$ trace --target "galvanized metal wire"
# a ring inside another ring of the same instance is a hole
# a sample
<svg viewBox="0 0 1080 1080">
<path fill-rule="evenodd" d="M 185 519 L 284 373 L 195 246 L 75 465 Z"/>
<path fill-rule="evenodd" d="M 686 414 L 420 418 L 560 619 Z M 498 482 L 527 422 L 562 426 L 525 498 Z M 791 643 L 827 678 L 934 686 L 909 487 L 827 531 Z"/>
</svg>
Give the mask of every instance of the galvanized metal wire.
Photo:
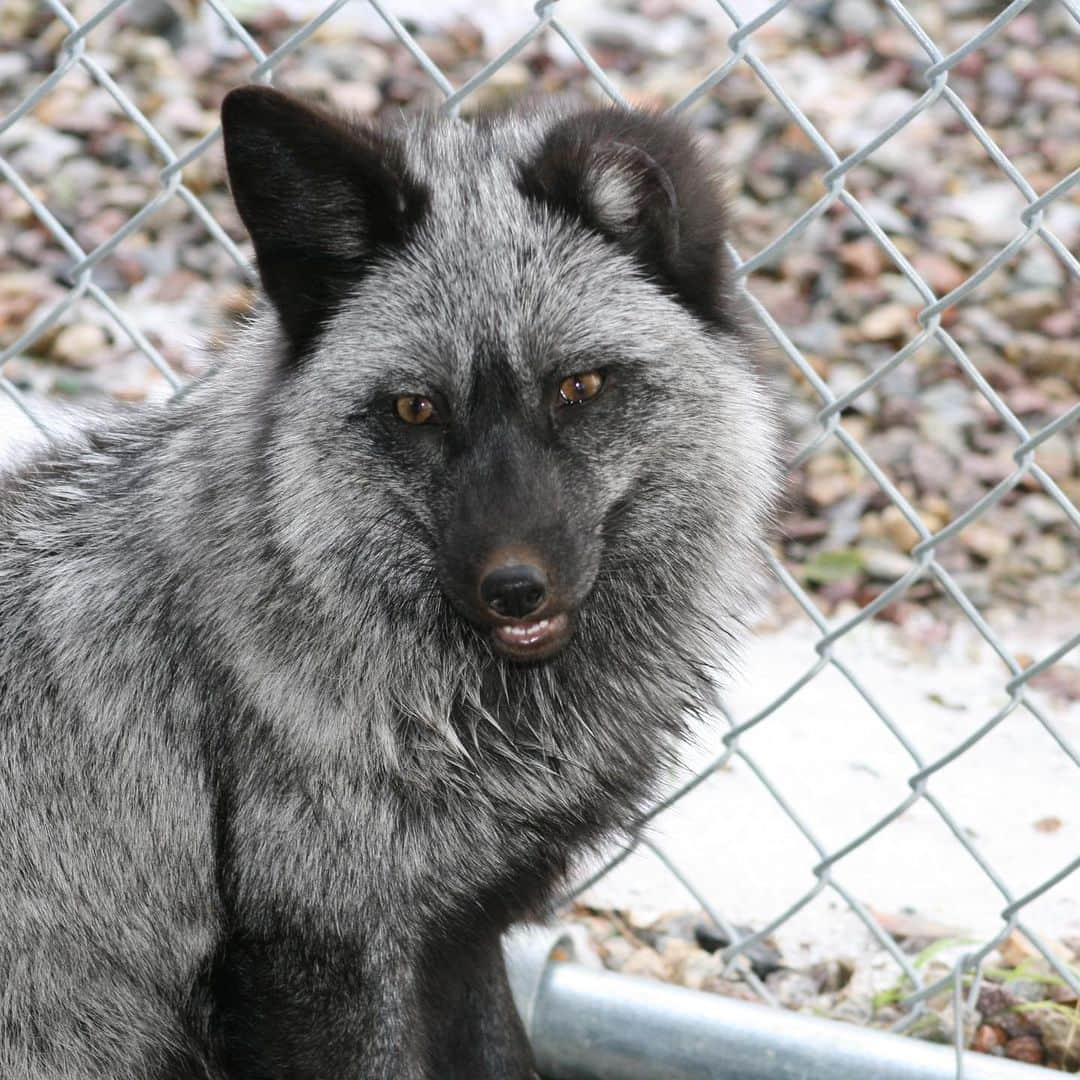
<svg viewBox="0 0 1080 1080">
<path fill-rule="evenodd" d="M 1004 29 L 1032 0 L 1013 0 L 962 46 L 944 54 L 901 0 L 883 1 L 925 55 L 924 92 L 910 107 L 856 150 L 842 157 L 799 106 L 799 87 L 783 85 L 755 51 L 755 35 L 793 1 L 779 0 L 751 19 L 743 19 L 732 0 L 717 0 L 718 14 L 729 22 L 728 57 L 673 107 L 682 114 L 722 90 L 725 78 L 740 66 L 748 67 L 820 155 L 825 191 L 802 215 L 758 252 L 731 251 L 739 282 L 777 259 L 816 221 L 838 205 L 853 214 L 921 299 L 916 336 L 856 385 L 836 394 L 753 292 L 746 292 L 750 309 L 818 399 L 816 432 L 790 461 L 795 470 L 833 439 L 856 460 L 918 535 L 907 571 L 856 614 L 832 620 L 770 550 L 762 552 L 778 580 L 817 630 L 815 654 L 802 675 L 751 716 L 725 712 L 724 752 L 645 814 L 629 846 L 600 870 L 601 875 L 638 848 L 651 851 L 730 938 L 723 955 L 730 969 L 738 968 L 764 1001 L 776 1002 L 743 958 L 749 949 L 825 892 L 849 908 L 899 967 L 910 984 L 897 1030 L 911 1027 L 936 995 L 952 993 L 957 1017 L 976 1000 L 984 961 L 1015 931 L 1021 931 L 1065 983 L 1080 995 L 1080 979 L 1024 918 L 1030 904 L 1080 870 L 1080 856 L 1020 895 L 986 857 L 931 786 L 932 778 L 1020 712 L 1034 718 L 1075 766 L 1080 766 L 1079 749 L 1030 691 L 1031 681 L 1080 645 L 1080 633 L 1026 667 L 1010 650 L 938 557 L 941 546 L 992 509 L 1017 483 L 1035 481 L 1078 530 L 1080 513 L 1037 459 L 1042 443 L 1080 422 L 1080 404 L 1038 430 L 1030 430 L 988 382 L 948 329 L 942 313 L 971 299 L 984 280 L 1031 245 L 1044 244 L 1073 278 L 1080 279 L 1080 262 L 1050 227 L 1048 210 L 1080 183 L 1080 169 L 1062 177 L 1040 196 L 949 83 L 957 64 Z M 939 297 L 846 184 L 848 174 L 934 105 L 946 103 L 1023 200 L 1013 237 L 959 285 Z M 843 411 L 930 343 L 952 359 L 1015 440 L 1012 471 L 971 507 L 935 533 L 928 528 L 911 502 L 842 421 Z M 67 31 L 53 71 L 0 122 L 0 136 L 30 112 L 77 66 L 106 91 L 159 158 L 158 189 L 115 233 L 87 251 L 1 152 L 0 173 L 69 258 L 64 297 L 35 313 L 15 339 L 0 351 L 0 389 L 45 433 L 49 426 L 3 371 L 6 362 L 24 353 L 78 303 L 95 302 L 174 390 L 185 381 L 94 276 L 102 261 L 172 200 L 181 200 L 246 276 L 252 274 L 244 256 L 184 178 L 184 170 L 221 137 L 217 128 L 180 155 L 117 82 L 86 39 L 130 0 L 111 0 L 81 22 L 61 0 L 41 0 Z M 845 636 L 903 596 L 919 581 L 933 581 L 1000 659 L 1006 702 L 953 748 L 933 759 L 923 758 L 879 692 L 869 688 L 836 649 Z M 831 848 L 820 839 L 745 745 L 744 737 L 829 668 L 849 683 L 909 761 L 908 794 L 884 815 L 861 824 L 844 844 Z M 802 896 L 750 933 L 739 932 L 644 827 L 735 757 L 744 764 L 817 855 L 812 878 Z M 959 854 L 973 862 L 1001 897 L 998 933 L 964 954 L 947 975 L 930 981 L 844 883 L 844 861 L 919 801 L 930 807 L 954 836 Z M 267 55 L 222 0 L 206 0 L 207 6 L 250 57 L 249 80 L 271 82 L 280 63 L 347 4 L 367 4 L 408 51 L 444 98 L 442 108 L 451 113 L 541 33 L 557 34 L 609 98 L 621 103 L 621 93 L 583 42 L 559 17 L 557 0 L 539 0 L 530 28 L 463 85 L 455 87 L 383 0 L 336 0 Z M 964 1024 L 956 1022 L 957 1077 L 963 1077 Z M 1073 0 L 1059 0 L 1061 7 L 1080 24 L 1080 12 Z"/>
</svg>

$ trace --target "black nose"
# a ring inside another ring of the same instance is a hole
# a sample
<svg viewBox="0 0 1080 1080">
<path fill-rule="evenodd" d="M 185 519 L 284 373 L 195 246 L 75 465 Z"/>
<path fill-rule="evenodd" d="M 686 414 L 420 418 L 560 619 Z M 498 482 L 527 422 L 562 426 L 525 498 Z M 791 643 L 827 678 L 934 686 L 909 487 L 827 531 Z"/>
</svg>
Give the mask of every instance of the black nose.
<svg viewBox="0 0 1080 1080">
<path fill-rule="evenodd" d="M 498 616 L 513 618 L 524 618 L 539 609 L 547 598 L 548 590 L 547 577 L 539 567 L 527 563 L 496 567 L 484 577 L 480 585 L 481 598 L 487 607 Z"/>
</svg>

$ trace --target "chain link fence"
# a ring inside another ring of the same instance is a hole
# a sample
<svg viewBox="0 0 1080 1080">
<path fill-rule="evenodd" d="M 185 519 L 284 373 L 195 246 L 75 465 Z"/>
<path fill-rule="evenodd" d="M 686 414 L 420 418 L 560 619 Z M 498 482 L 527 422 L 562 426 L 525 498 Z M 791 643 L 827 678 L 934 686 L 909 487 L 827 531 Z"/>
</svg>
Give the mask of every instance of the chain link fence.
<svg viewBox="0 0 1080 1080">
<path fill-rule="evenodd" d="M 946 52 L 916 18 L 916 4 L 884 0 L 880 10 L 918 55 L 922 92 L 853 150 L 838 151 L 800 104 L 801 85 L 777 77 L 757 45 L 793 8 L 805 19 L 824 18 L 827 4 L 801 5 L 785 0 L 752 9 L 731 0 L 720 0 L 703 16 L 721 28 L 727 51 L 715 68 L 685 89 L 671 108 L 690 117 L 710 102 L 722 101 L 730 81 L 750 72 L 801 137 L 820 179 L 815 199 L 758 249 L 732 251 L 749 304 L 813 406 L 810 426 L 790 464 L 796 474 L 826 448 L 854 461 L 907 528 L 911 542 L 893 580 L 857 606 L 831 610 L 782 551 L 764 552 L 778 584 L 816 631 L 804 672 L 750 716 L 724 710 L 723 751 L 651 809 L 631 839 L 580 891 L 636 852 L 648 850 L 726 935 L 723 959 L 766 1002 L 776 1004 L 774 993 L 744 960 L 748 953 L 824 893 L 837 900 L 857 918 L 902 973 L 895 1030 L 916 1030 L 930 1000 L 950 995 L 958 1077 L 964 1072 L 961 1052 L 973 1033 L 962 1019 L 973 1011 L 989 957 L 1019 931 L 1075 1002 L 1080 990 L 1078 973 L 1025 917 L 1033 903 L 1052 891 L 1076 888 L 1080 856 L 1020 892 L 985 856 L 977 839 L 935 790 L 937 778 L 1001 726 L 1032 720 L 1074 766 L 1080 766 L 1075 734 L 1032 685 L 1080 643 L 1078 633 L 1038 656 L 1017 656 L 942 556 L 943 547 L 1021 489 L 1045 495 L 1071 530 L 1080 529 L 1074 492 L 1040 460 L 1048 442 L 1076 430 L 1080 403 L 1058 409 L 1055 418 L 1033 427 L 993 383 L 951 329 L 957 310 L 978 308 L 983 283 L 1041 245 L 1073 281 L 1080 281 L 1080 263 L 1052 222 L 1053 208 L 1074 202 L 1080 169 L 1031 183 L 953 86 L 956 75 L 1028 9 L 1052 7 L 1061 26 L 1080 26 L 1080 9 L 1073 0 L 1033 6 L 1032 0 L 992 6 L 975 33 Z M 452 113 L 501 79 L 536 42 L 557 37 L 579 72 L 610 100 L 623 103 L 634 73 L 611 72 L 552 0 L 535 4 L 524 33 L 455 85 L 432 48 L 382 0 L 336 0 L 305 21 L 287 24 L 270 49 L 259 43 L 241 5 L 215 0 L 176 5 L 110 0 L 94 10 L 42 0 L 31 22 L 40 41 L 49 36 L 51 70 L 33 73 L 33 91 L 20 97 L 0 122 L 0 219 L 9 238 L 33 231 L 52 249 L 56 289 L 41 302 L 14 310 L 15 331 L 0 339 L 0 389 L 29 420 L 47 434 L 50 420 L 34 398 L 20 390 L 19 365 L 90 304 L 140 361 L 153 366 L 162 389 L 182 388 L 192 366 L 182 353 L 162 345 L 145 321 L 131 317 L 125 302 L 130 285 L 110 261 L 178 207 L 232 264 L 236 281 L 252 280 L 244 242 L 223 200 L 220 178 L 208 180 L 201 164 L 220 151 L 218 127 L 176 144 L 150 119 L 142 98 L 119 81 L 109 55 L 111 27 L 137 19 L 165 21 L 159 47 L 168 48 L 170 22 L 189 19 L 223 45 L 238 81 L 270 82 L 283 70 L 303 73 L 303 45 L 359 6 L 376 19 Z M 856 170 L 932 110 L 949 109 L 949 125 L 970 135 L 1019 199 L 1009 238 L 957 280 L 933 288 L 890 222 L 849 182 Z M 918 297 L 912 333 L 860 377 L 839 387 L 752 285 L 751 277 L 782 260 L 816 224 L 841 210 L 852 217 L 876 248 L 880 272 L 901 276 Z M 839 845 L 824 843 L 748 746 L 748 736 L 827 670 L 841 677 L 859 697 L 905 761 L 909 792 L 885 813 L 860 821 L 853 812 L 849 839 Z M 914 365 L 929 348 L 953 364 L 995 425 L 1011 438 L 1011 460 L 1005 474 L 948 522 L 932 521 L 888 465 L 879 464 L 849 418 L 869 394 L 887 392 L 893 372 Z M 776 912 L 762 912 L 753 933 L 733 925 L 646 827 L 732 762 L 747 768 L 813 851 L 815 865 L 802 895 Z M 1001 707 L 973 722 L 963 738 L 935 757 L 920 753 L 886 686 L 869 686 L 843 653 L 846 637 L 925 587 L 969 624 L 999 660 Z M 947 973 L 929 976 L 845 882 L 845 860 L 880 836 L 917 803 L 929 807 L 954 837 L 956 860 L 970 860 L 1000 897 L 1000 926 L 995 934 L 960 951 Z M 63 125 L 44 106 L 74 71 L 110 104 L 156 160 L 156 190 L 127 192 L 95 230 L 79 235 L 76 198 L 57 211 L 47 179 L 27 178 L 10 148 L 21 123 Z M 184 130 L 198 132 L 198 118 Z"/>
</svg>

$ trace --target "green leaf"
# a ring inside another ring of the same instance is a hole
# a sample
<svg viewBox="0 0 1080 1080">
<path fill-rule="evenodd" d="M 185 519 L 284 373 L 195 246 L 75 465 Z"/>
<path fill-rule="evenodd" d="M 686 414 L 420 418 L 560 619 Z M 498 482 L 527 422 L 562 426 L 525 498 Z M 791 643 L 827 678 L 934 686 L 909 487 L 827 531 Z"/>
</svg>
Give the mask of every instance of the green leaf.
<svg viewBox="0 0 1080 1080">
<path fill-rule="evenodd" d="M 872 1007 L 875 1012 L 885 1006 L 898 1002 L 905 994 L 905 990 L 903 986 L 898 984 L 890 988 L 880 991 L 873 995 L 872 1000 Z"/>
<path fill-rule="evenodd" d="M 930 962 L 940 953 L 950 948 L 971 944 L 977 944 L 976 938 L 946 937 L 932 943 L 917 954 L 911 963 L 917 968 L 921 968 Z"/>
<path fill-rule="evenodd" d="M 1080 1022 L 1080 1006 L 1075 1004 L 1069 1005 L 1048 1000 L 1024 1003 L 1013 1005 L 1010 1011 L 1019 1012 L 1025 1012 L 1037 1010 L 1044 1010 L 1058 1012 L 1074 1023 Z"/>
<path fill-rule="evenodd" d="M 864 563 L 862 553 L 855 548 L 817 552 L 802 568 L 802 575 L 805 581 L 811 584 L 822 585 L 847 580 L 859 575 L 863 571 Z"/>
</svg>

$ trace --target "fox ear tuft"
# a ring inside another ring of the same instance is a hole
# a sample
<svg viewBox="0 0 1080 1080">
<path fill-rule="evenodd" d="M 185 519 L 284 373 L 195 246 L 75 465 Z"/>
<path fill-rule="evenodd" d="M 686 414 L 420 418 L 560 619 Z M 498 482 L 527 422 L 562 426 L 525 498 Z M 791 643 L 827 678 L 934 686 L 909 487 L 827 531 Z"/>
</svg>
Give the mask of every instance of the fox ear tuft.
<svg viewBox="0 0 1080 1080">
<path fill-rule="evenodd" d="M 634 257 L 642 269 L 698 315 L 713 323 L 729 324 L 733 312 L 729 294 L 730 262 L 725 249 L 725 209 L 713 174 L 690 131 L 679 120 L 608 107 L 572 115 L 553 124 L 544 137 L 539 151 L 520 168 L 520 187 L 526 195 L 576 219 L 606 236 Z"/>
<path fill-rule="evenodd" d="M 408 175 L 400 145 L 388 135 L 333 116 L 269 87 L 247 86 L 229 92 L 221 108 L 228 178 L 237 209 L 252 238 L 261 281 L 277 311 L 295 357 L 301 357 L 353 283 L 363 276 L 378 252 L 404 241 L 425 211 L 427 192 Z"/>
</svg>

